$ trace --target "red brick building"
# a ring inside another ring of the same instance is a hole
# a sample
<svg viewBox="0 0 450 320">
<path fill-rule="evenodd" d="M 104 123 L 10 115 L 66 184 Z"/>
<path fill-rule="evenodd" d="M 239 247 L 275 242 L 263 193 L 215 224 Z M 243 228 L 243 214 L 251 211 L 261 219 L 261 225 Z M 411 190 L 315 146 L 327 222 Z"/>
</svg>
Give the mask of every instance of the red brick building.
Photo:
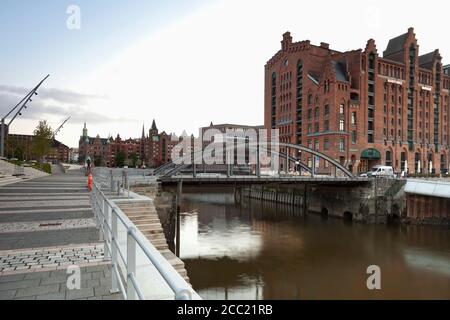
<svg viewBox="0 0 450 320">
<path fill-rule="evenodd" d="M 398 173 L 407 167 L 410 173 L 429 171 L 440 173 L 449 170 L 449 144 L 450 130 L 449 111 L 450 67 L 442 65 L 442 58 L 438 50 L 423 55 L 419 55 L 419 46 L 412 27 L 408 32 L 391 40 L 382 55 L 371 38 L 365 48 L 344 52 L 333 51 L 326 42 L 316 46 L 307 41 L 293 42 L 289 32 L 284 34 L 280 49 L 265 65 L 265 127 L 279 129 L 281 142 L 303 145 L 330 155 L 356 173 L 366 171 L 377 164 L 392 165 Z M 328 163 L 320 161 L 316 164 L 318 172 L 332 173 Z M 309 155 L 291 154 L 311 165 L 312 160 Z"/>
<path fill-rule="evenodd" d="M 118 134 L 115 139 L 111 137 L 107 138 L 93 137 L 89 137 L 87 128 L 85 123 L 82 135 L 79 142 L 79 161 L 84 162 L 89 158 L 93 164 L 98 166 L 117 167 L 117 155 L 121 152 L 124 156 L 126 165 L 132 166 L 133 162 L 133 157 L 137 162 L 137 166 L 157 167 L 171 160 L 171 154 L 173 146 L 177 144 L 178 140 L 172 142 L 172 136 L 164 132 L 159 133 L 154 120 L 147 136 L 145 133 L 145 129 L 143 128 L 141 139 L 136 139 L 130 138 L 124 141 Z"/>
<path fill-rule="evenodd" d="M 16 158 L 27 161 L 32 160 L 38 160 L 33 150 L 33 142 L 36 136 L 32 135 L 8 134 L 6 141 L 6 146 L 5 151 L 7 158 Z M 69 163 L 69 147 L 57 140 L 50 141 L 51 146 L 50 150 L 46 157 L 46 161 L 52 162 L 56 162 Z"/>
</svg>

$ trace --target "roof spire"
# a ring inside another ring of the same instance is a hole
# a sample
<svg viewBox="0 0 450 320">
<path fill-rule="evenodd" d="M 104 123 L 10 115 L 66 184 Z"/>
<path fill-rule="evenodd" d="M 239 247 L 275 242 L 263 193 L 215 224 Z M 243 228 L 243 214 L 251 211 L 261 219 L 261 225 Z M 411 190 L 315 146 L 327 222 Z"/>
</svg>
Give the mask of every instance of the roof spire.
<svg viewBox="0 0 450 320">
<path fill-rule="evenodd" d="M 156 124 L 155 119 L 153 119 L 151 130 L 154 131 L 152 130 L 157 131 L 158 130 Z"/>
<path fill-rule="evenodd" d="M 145 123 L 143 123 L 142 132 L 142 139 L 145 139 Z"/>
</svg>

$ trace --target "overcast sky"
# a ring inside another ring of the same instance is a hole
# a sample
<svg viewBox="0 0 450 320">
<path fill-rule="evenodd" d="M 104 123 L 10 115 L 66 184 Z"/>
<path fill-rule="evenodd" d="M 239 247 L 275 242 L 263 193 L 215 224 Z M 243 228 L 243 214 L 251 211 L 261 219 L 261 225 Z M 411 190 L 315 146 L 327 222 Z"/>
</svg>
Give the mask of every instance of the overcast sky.
<svg viewBox="0 0 450 320">
<path fill-rule="evenodd" d="M 179 134 L 185 129 L 190 133 L 197 132 L 198 127 L 213 123 L 263 124 L 264 63 L 279 49 L 282 33 L 290 31 L 295 41 L 310 40 L 315 44 L 328 41 L 332 48 L 341 51 L 364 48 L 368 39 L 375 38 L 380 55 L 385 48 L 389 39 L 406 32 L 409 27 L 414 26 L 422 54 L 439 48 L 446 64 L 450 62 L 450 43 L 443 34 L 448 33 L 449 1 L 370 1 L 229 0 L 159 1 L 137 0 L 118 1 L 96 0 L 1 0 L 0 5 L 0 38 L 2 42 L 0 53 L 0 111 L 2 116 L 21 99 L 22 95 L 50 72 L 51 77 L 43 86 L 41 93 L 11 128 L 11 132 L 31 134 L 39 119 L 47 119 L 54 129 L 71 114 L 72 119 L 57 138 L 71 147 L 77 146 L 83 123 L 87 122 L 90 135 L 133 137 L 140 137 L 143 123 L 148 131 L 154 117 L 160 130 Z M 67 29 L 67 8 L 71 5 L 78 5 L 81 11 L 80 30 Z"/>
</svg>

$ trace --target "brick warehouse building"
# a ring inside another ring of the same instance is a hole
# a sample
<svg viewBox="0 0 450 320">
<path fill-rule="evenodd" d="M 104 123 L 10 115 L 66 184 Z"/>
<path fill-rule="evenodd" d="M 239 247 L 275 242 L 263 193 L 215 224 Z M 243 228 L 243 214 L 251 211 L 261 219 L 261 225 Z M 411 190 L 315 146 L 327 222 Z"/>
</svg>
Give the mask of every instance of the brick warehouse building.
<svg viewBox="0 0 450 320">
<path fill-rule="evenodd" d="M 33 141 L 36 137 L 32 135 L 8 134 L 6 141 L 6 146 L 5 151 L 8 158 L 17 158 L 22 159 L 27 161 L 32 160 L 37 160 L 37 156 L 35 154 L 33 150 Z M 56 162 L 69 163 L 69 147 L 59 141 L 55 139 L 50 142 L 50 149 L 49 153 L 45 156 L 46 161 L 52 162 Z"/>
<path fill-rule="evenodd" d="M 82 135 L 79 141 L 79 161 L 83 162 L 89 159 L 93 162 L 101 166 L 116 167 L 116 157 L 119 152 L 122 152 L 127 160 L 127 164 L 131 166 L 130 160 L 133 156 L 137 157 L 139 164 L 148 167 L 157 167 L 167 162 L 171 161 L 171 155 L 172 149 L 178 142 L 178 138 L 173 141 L 172 136 L 164 132 L 160 133 L 154 120 L 147 136 L 145 133 L 145 128 L 142 129 L 142 135 L 140 139 L 131 139 L 123 140 L 119 135 L 114 139 L 113 137 L 105 138 L 100 138 L 100 136 L 93 137 L 89 137 L 87 128 L 85 123 Z"/>
<path fill-rule="evenodd" d="M 346 52 L 340 52 L 330 49 L 328 44 L 312 45 L 309 41 L 293 42 L 289 32 L 284 34 L 280 49 L 265 65 L 265 127 L 279 129 L 281 142 L 303 145 L 330 155 L 356 173 L 366 172 L 376 164 L 392 165 L 397 172 L 402 171 L 407 167 L 410 173 L 427 172 L 446 173 L 449 168 L 449 141 L 450 131 L 449 112 L 450 66 L 443 66 L 441 56 L 438 50 L 419 56 L 419 46 L 412 27 L 406 33 L 391 40 L 381 57 L 374 40 L 369 40 L 365 48 Z M 328 163 L 319 160 L 316 164 L 318 173 L 332 173 Z M 312 160 L 309 155 L 291 154 L 311 166 Z"/>
</svg>

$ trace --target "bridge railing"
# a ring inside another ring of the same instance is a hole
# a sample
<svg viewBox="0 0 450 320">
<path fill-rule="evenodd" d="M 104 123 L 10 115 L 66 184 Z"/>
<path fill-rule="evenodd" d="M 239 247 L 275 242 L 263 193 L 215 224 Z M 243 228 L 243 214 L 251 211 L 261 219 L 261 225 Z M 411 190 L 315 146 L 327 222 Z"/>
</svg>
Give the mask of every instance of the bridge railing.
<svg viewBox="0 0 450 320">
<path fill-rule="evenodd" d="M 105 259 L 111 259 L 112 265 L 112 275 L 111 292 L 116 293 L 120 292 L 125 300 L 142 300 L 146 299 L 142 289 L 143 283 L 138 280 L 137 275 L 137 249 L 142 251 L 147 262 L 154 266 L 160 275 L 173 292 L 176 300 L 191 300 L 195 293 L 190 286 L 141 232 L 136 227 L 133 223 L 117 205 L 107 198 L 104 192 L 102 191 L 99 183 L 94 182 L 91 198 L 97 225 L 100 230 L 101 236 L 105 244 Z M 118 237 L 126 233 L 126 241 L 121 241 Z"/>
</svg>

